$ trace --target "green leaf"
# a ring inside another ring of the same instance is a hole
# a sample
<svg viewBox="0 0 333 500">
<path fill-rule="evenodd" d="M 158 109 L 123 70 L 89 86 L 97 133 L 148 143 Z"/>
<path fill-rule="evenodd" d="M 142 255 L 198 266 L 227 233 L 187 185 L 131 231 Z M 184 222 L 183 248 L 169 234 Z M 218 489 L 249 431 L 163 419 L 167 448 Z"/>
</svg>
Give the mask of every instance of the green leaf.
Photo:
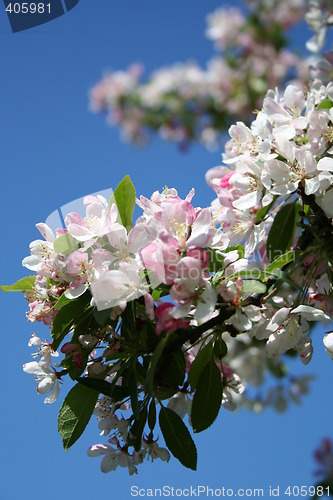
<svg viewBox="0 0 333 500">
<path fill-rule="evenodd" d="M 77 382 L 104 395 L 112 398 L 116 402 L 121 401 L 125 398 L 129 396 L 129 391 L 128 387 L 118 386 L 114 386 L 110 383 L 104 380 L 86 377 L 77 378 Z"/>
<path fill-rule="evenodd" d="M 153 398 L 150 403 L 148 417 L 148 426 L 152 432 L 156 424 L 156 408 L 155 399 Z"/>
<path fill-rule="evenodd" d="M 271 203 L 259 209 L 256 213 L 256 222 L 258 223 L 264 220 L 266 216 L 275 203 L 279 196 L 275 195 Z"/>
<path fill-rule="evenodd" d="M 332 103 L 331 99 L 326 99 L 324 100 L 316 106 L 316 109 L 328 109 L 332 108 L 333 104 L 333 101 Z"/>
<path fill-rule="evenodd" d="M 215 420 L 220 410 L 222 399 L 222 394 L 223 390 L 222 385 L 221 374 L 212 356 L 210 361 L 201 373 L 193 400 L 191 415 L 191 420 L 194 432 L 201 432 L 210 426 Z"/>
<path fill-rule="evenodd" d="M 166 445 L 171 452 L 184 466 L 193 470 L 196 470 L 197 462 L 197 453 L 195 445 L 187 427 L 179 416 L 171 410 L 162 406 L 159 415 L 159 423 Z"/>
<path fill-rule="evenodd" d="M 160 400 L 164 400 L 169 399 L 175 394 L 180 391 L 179 390 L 178 387 L 171 387 L 173 388 L 167 387 L 157 387 L 155 390 L 155 394 L 159 401 Z"/>
<path fill-rule="evenodd" d="M 51 331 L 51 335 L 53 339 L 52 347 L 55 351 L 58 348 L 63 339 L 69 332 L 73 326 L 81 320 L 86 321 L 82 316 L 83 312 L 90 301 L 90 292 L 86 292 L 77 299 L 72 300 L 71 302 L 63 306 L 57 313 L 52 324 Z"/>
<path fill-rule="evenodd" d="M 226 342 L 223 340 L 221 335 L 215 340 L 214 345 L 214 355 L 219 359 L 221 359 L 227 355 L 228 349 Z"/>
<path fill-rule="evenodd" d="M 103 326 L 104 324 L 110 320 L 111 308 L 102 310 L 99 311 L 97 308 L 94 308 L 93 313 L 94 318 L 98 324 L 98 325 Z"/>
<path fill-rule="evenodd" d="M 209 343 L 200 349 L 200 350 L 191 365 L 188 376 L 188 381 L 193 391 L 196 388 L 202 371 L 209 362 L 213 355 L 213 348 L 212 343 Z"/>
<path fill-rule="evenodd" d="M 4 292 L 22 292 L 27 291 L 33 288 L 35 283 L 36 277 L 37 276 L 28 276 L 23 278 L 22 278 L 15 283 L 11 285 L 2 285 L 1 288 Z"/>
<path fill-rule="evenodd" d="M 260 294 L 266 292 L 266 285 L 260 281 L 256 280 L 243 280 L 243 292 L 246 293 L 256 293 Z"/>
<path fill-rule="evenodd" d="M 295 252 L 293 251 L 289 251 L 282 255 L 281 255 L 270 264 L 266 267 L 265 271 L 270 273 L 271 272 L 281 268 L 295 259 Z"/>
<path fill-rule="evenodd" d="M 130 301 L 132 302 L 127 303 L 126 307 L 124 311 L 121 315 L 122 322 L 121 329 L 122 334 L 126 339 L 130 339 L 135 341 L 137 340 L 136 317 L 136 306 L 135 301 Z"/>
<path fill-rule="evenodd" d="M 184 381 L 186 364 L 185 361 L 185 357 L 183 352 L 180 348 L 179 350 L 175 352 L 173 351 L 168 354 L 162 364 L 156 377 L 159 385 L 173 387 L 178 387 L 182 385 Z"/>
<path fill-rule="evenodd" d="M 73 300 L 76 300 L 74 299 L 70 299 L 66 297 L 64 293 L 63 293 L 57 301 L 53 306 L 52 309 L 56 309 L 60 308 L 69 303 Z"/>
<path fill-rule="evenodd" d="M 160 340 L 160 341 L 155 349 L 154 353 L 152 354 L 147 372 L 147 376 L 146 379 L 145 384 L 144 384 L 149 395 L 153 395 L 154 385 L 154 380 L 155 372 L 156 368 L 164 349 L 165 349 L 169 337 L 165 337 Z"/>
<path fill-rule="evenodd" d="M 128 438 L 128 444 L 133 445 L 135 450 L 135 451 L 139 452 L 141 448 L 142 440 L 142 435 L 146 424 L 147 418 L 147 407 L 145 404 L 139 413 L 138 418 L 134 422 L 130 430 Z"/>
<path fill-rule="evenodd" d="M 228 282 L 229 280 L 233 280 L 239 277 L 246 279 L 253 279 L 263 281 L 268 277 L 271 275 L 269 273 L 265 273 L 265 271 L 261 271 L 258 269 L 253 269 L 251 270 L 245 270 L 237 272 L 221 282 L 221 284 Z"/>
<path fill-rule="evenodd" d="M 169 287 L 163 284 L 160 284 L 159 286 L 155 288 L 152 292 L 152 297 L 154 301 L 163 296 L 169 295 Z"/>
<path fill-rule="evenodd" d="M 80 247 L 80 243 L 73 237 L 72 237 L 70 233 L 65 233 L 58 237 L 54 242 L 54 251 L 59 254 L 61 254 L 65 256 L 69 254 Z"/>
<path fill-rule="evenodd" d="M 225 257 L 221 252 L 214 249 L 208 248 L 209 254 L 209 271 L 215 273 L 222 268 Z"/>
<path fill-rule="evenodd" d="M 121 223 L 127 228 L 131 228 L 133 226 L 132 222 L 132 218 L 135 205 L 135 197 L 136 195 L 134 186 L 129 176 L 130 175 L 126 175 L 117 187 L 114 192 L 114 198 L 119 211 L 119 215 L 121 219 Z"/>
<path fill-rule="evenodd" d="M 266 250 L 269 261 L 272 262 L 278 257 L 287 252 L 291 248 L 294 238 L 296 227 L 296 218 L 298 215 L 298 207 L 295 203 L 284 205 L 279 211 L 275 217 L 268 236 Z"/>
<path fill-rule="evenodd" d="M 139 409 L 138 396 L 138 392 L 137 381 L 135 371 L 136 370 L 132 369 L 129 374 L 128 381 L 128 386 L 130 394 L 131 404 L 133 414 L 136 420 L 140 419 L 139 418 Z"/>
<path fill-rule="evenodd" d="M 95 407 L 98 396 L 98 392 L 77 383 L 68 394 L 63 403 L 60 410 L 58 420 L 58 430 L 62 437 L 64 449 L 67 451 L 79 438 L 85 429 L 90 419 Z"/>
</svg>

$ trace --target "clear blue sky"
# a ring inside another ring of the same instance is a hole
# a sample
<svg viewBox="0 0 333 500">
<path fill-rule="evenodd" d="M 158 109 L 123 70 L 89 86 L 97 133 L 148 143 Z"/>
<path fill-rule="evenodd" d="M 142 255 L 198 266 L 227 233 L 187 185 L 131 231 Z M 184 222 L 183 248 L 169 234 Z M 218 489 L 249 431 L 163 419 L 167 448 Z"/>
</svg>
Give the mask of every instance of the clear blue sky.
<svg viewBox="0 0 333 500">
<path fill-rule="evenodd" d="M 118 132 L 106 126 L 105 119 L 88 112 L 88 91 L 106 69 L 124 68 L 134 61 L 143 62 L 149 72 L 163 65 L 194 59 L 203 64 L 212 54 L 212 44 L 204 38 L 204 16 L 222 4 L 216 0 L 171 0 L 164 2 L 153 0 L 82 0 L 72 12 L 48 24 L 12 35 L 2 2 L 0 8 L 1 75 L 0 83 L 1 163 L 1 247 L 0 284 L 10 284 L 26 274 L 20 262 L 28 253 L 29 242 L 38 237 L 35 225 L 59 207 L 86 194 L 115 186 L 126 173 L 130 174 L 138 193 L 148 195 L 165 185 L 176 187 L 184 197 L 192 186 L 196 188 L 195 205 L 210 204 L 214 193 L 205 185 L 204 174 L 207 169 L 220 163 L 220 152 L 209 153 L 197 145 L 184 155 L 179 153 L 174 145 L 155 140 L 149 148 L 138 150 L 120 142 Z M 141 465 L 138 476 L 130 478 L 124 468 L 104 476 L 99 470 L 100 460 L 86 457 L 87 447 L 100 441 L 95 419 L 81 439 L 67 454 L 63 451 L 60 437 L 57 433 L 57 413 L 68 386 L 64 385 L 59 402 L 53 405 L 43 405 L 43 398 L 36 395 L 33 377 L 23 373 L 22 364 L 30 360 L 31 349 L 26 346 L 32 330 L 48 339 L 48 329 L 32 328 L 25 318 L 26 304 L 23 296 L 1 294 L 0 305 L 2 345 L 1 374 L 2 410 L 0 414 L 2 465 L 0 488 L 0 500 L 55 500 L 90 499 L 95 497 L 130 499 L 130 485 L 151 488 L 167 485 L 181 488 L 206 484 L 211 487 L 243 488 L 296 485 L 310 485 L 312 481 L 312 452 L 322 437 L 330 435 L 333 406 L 331 384 L 333 366 L 322 345 L 322 331 L 318 330 L 314 338 L 315 352 L 313 362 L 306 368 L 298 362 L 295 369 L 298 373 L 318 373 L 311 392 L 300 407 L 294 407 L 282 416 L 269 410 L 259 416 L 242 411 L 234 415 L 222 410 L 216 425 L 196 438 L 199 454 L 198 471 L 194 473 L 185 469 L 173 458 L 168 465 L 159 462 Z M 295 37 L 301 49 L 306 35 L 299 31 Z"/>
</svg>

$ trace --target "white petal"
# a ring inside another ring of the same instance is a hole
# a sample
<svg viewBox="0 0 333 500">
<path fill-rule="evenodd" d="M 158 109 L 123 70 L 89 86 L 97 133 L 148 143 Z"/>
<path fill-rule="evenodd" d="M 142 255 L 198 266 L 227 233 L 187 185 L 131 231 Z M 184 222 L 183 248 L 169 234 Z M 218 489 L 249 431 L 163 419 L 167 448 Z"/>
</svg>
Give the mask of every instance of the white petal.
<svg viewBox="0 0 333 500">
<path fill-rule="evenodd" d="M 114 449 L 107 445 L 102 444 L 98 444 L 90 447 L 87 451 L 88 456 L 91 457 L 96 457 L 101 455 L 112 454 L 116 453 L 116 451 Z"/>
<path fill-rule="evenodd" d="M 304 318 L 309 321 L 320 321 L 325 319 L 328 320 L 331 318 L 321 310 L 319 309 L 314 308 L 310 306 L 302 305 L 301 305 L 291 311 L 291 314 L 299 314 Z"/>
<path fill-rule="evenodd" d="M 105 473 L 116 470 L 116 469 L 120 463 L 121 456 L 121 453 L 115 453 L 113 454 L 107 454 L 103 459 L 101 463 L 101 470 L 104 474 Z"/>
<path fill-rule="evenodd" d="M 65 291 L 64 294 L 68 299 L 75 299 L 81 296 L 87 290 L 88 286 L 88 284 L 82 284 L 75 288 L 70 288 Z"/>
<path fill-rule="evenodd" d="M 255 190 L 255 191 L 248 193 L 243 196 L 242 196 L 237 200 L 233 202 L 233 205 L 236 209 L 243 210 L 249 209 L 255 206 L 258 202 L 260 200 L 261 194 L 259 190 Z"/>
<path fill-rule="evenodd" d="M 229 318 L 226 322 L 227 324 L 231 324 L 233 326 L 238 330 L 243 332 L 248 331 L 252 328 L 252 323 L 246 315 L 240 312 L 236 312 L 234 315 Z"/>
<path fill-rule="evenodd" d="M 45 394 L 51 391 L 53 388 L 55 384 L 56 380 L 54 376 L 46 376 L 42 378 L 37 387 L 37 392 L 41 394 Z"/>
<path fill-rule="evenodd" d="M 330 333 L 326 334 L 323 340 L 324 345 L 326 349 L 326 351 L 333 360 L 333 332 L 328 332 Z"/>
<path fill-rule="evenodd" d="M 318 161 L 317 168 L 319 171 L 332 171 L 333 173 L 333 158 L 325 157 Z"/>
<path fill-rule="evenodd" d="M 29 362 L 23 365 L 23 371 L 29 374 L 40 375 L 45 373 L 43 369 L 40 366 L 38 362 L 34 361 L 33 362 Z"/>
<path fill-rule="evenodd" d="M 54 403 L 57 399 L 59 395 L 60 391 L 60 385 L 58 380 L 55 385 L 53 390 L 48 397 L 45 398 L 44 403 L 49 404 L 50 404 Z"/>
<path fill-rule="evenodd" d="M 43 223 L 40 223 L 36 225 L 37 228 L 45 239 L 47 241 L 51 243 L 53 243 L 55 239 L 55 236 L 53 232 L 47 224 Z"/>
<path fill-rule="evenodd" d="M 32 256 L 25 257 L 22 262 L 22 265 L 28 269 L 34 271 L 36 271 L 42 261 L 42 260 L 39 256 L 35 255 L 30 255 Z"/>
<path fill-rule="evenodd" d="M 320 182 L 318 177 L 317 176 L 310 179 L 306 179 L 305 182 L 305 193 L 306 195 L 310 195 L 316 193 L 318 190 L 320 186 Z"/>
</svg>

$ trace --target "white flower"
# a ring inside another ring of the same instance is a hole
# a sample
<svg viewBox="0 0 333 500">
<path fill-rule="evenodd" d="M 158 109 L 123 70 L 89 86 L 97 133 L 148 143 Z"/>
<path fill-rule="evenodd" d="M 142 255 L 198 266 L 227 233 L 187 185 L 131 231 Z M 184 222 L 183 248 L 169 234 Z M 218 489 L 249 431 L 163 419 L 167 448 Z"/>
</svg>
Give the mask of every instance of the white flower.
<svg viewBox="0 0 333 500">
<path fill-rule="evenodd" d="M 326 334 L 323 340 L 323 341 L 326 351 L 333 360 L 333 332 L 330 332 Z"/>
<path fill-rule="evenodd" d="M 133 462 L 131 457 L 123 450 L 114 448 L 108 445 L 101 444 L 97 444 L 92 446 L 88 449 L 87 453 L 89 457 L 95 457 L 99 456 L 104 455 L 101 464 L 101 471 L 105 473 L 116 470 L 118 466 L 123 468 L 128 467 L 129 474 L 132 475 L 138 472 Z M 109 442 L 113 443 L 114 440 L 110 439 Z"/>
<path fill-rule="evenodd" d="M 329 316 L 319 309 L 304 305 L 301 305 L 292 310 L 286 307 L 279 310 L 273 317 L 266 327 L 267 330 L 273 332 L 269 337 L 266 347 L 266 352 L 269 357 L 279 356 L 288 350 L 299 345 L 301 352 L 304 348 L 304 344 L 302 347 L 302 342 L 304 342 L 304 337 L 307 337 L 310 327 L 308 321 L 319 321 L 328 320 Z M 309 344 L 307 348 L 310 357 L 311 349 Z"/>
<path fill-rule="evenodd" d="M 297 345 L 297 349 L 299 353 L 300 357 L 301 360 L 304 365 L 306 365 L 311 361 L 313 353 L 313 349 L 312 342 L 311 338 L 304 338 L 306 339 L 301 339 L 301 340 Z"/>
<path fill-rule="evenodd" d="M 183 419 L 187 413 L 190 417 L 192 404 L 192 399 L 189 394 L 179 392 L 170 398 L 167 407 L 172 410 L 179 415 L 180 418 Z"/>
<path fill-rule="evenodd" d="M 55 402 L 59 395 L 60 390 L 60 386 L 58 378 L 56 372 L 52 368 L 45 364 L 43 358 L 42 358 L 39 363 L 35 361 L 27 363 L 23 365 L 23 369 L 26 373 L 35 375 L 37 383 L 37 392 L 41 394 L 51 393 L 45 398 L 44 403 L 51 403 Z"/>
<path fill-rule="evenodd" d="M 316 201 L 321 207 L 325 213 L 326 217 L 333 218 L 333 189 L 331 189 L 327 191 L 320 197 L 316 197 Z"/>
<path fill-rule="evenodd" d="M 134 260 L 131 263 L 123 262 L 119 265 L 119 269 L 117 271 L 116 269 L 109 271 L 102 277 L 91 284 L 91 291 L 98 310 L 106 309 L 117 306 L 135 299 L 147 293 L 148 285 L 144 279 L 140 276 L 139 272 L 140 270 Z"/>
</svg>

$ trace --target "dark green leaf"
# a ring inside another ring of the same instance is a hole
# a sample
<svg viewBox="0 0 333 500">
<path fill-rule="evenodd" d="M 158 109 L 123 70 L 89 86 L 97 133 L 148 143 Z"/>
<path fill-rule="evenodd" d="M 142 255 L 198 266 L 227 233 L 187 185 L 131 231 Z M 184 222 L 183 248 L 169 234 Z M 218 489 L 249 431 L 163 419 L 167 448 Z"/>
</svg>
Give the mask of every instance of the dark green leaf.
<svg viewBox="0 0 333 500">
<path fill-rule="evenodd" d="M 69 303 L 73 301 L 71 300 L 75 300 L 73 299 L 69 299 L 65 296 L 64 292 L 53 306 L 53 309 L 57 309 L 60 308 Z"/>
<path fill-rule="evenodd" d="M 177 352 L 172 352 L 166 356 L 157 376 L 158 383 L 165 386 L 176 387 L 183 385 L 185 374 L 185 358 L 184 354 L 180 348 Z"/>
<path fill-rule="evenodd" d="M 214 344 L 214 355 L 219 359 L 221 359 L 227 355 L 228 349 L 227 345 L 220 335 L 215 341 Z"/>
<path fill-rule="evenodd" d="M 288 251 L 288 252 L 282 255 L 281 255 L 267 266 L 265 270 L 267 272 L 271 272 L 281 268 L 295 259 L 295 252 L 293 251 Z"/>
<path fill-rule="evenodd" d="M 152 432 L 156 424 L 156 408 L 155 399 L 153 398 L 150 403 L 148 417 L 148 426 Z"/>
<path fill-rule="evenodd" d="M 277 258 L 288 251 L 291 247 L 293 243 L 296 227 L 296 219 L 298 212 L 298 207 L 295 202 L 283 206 L 279 211 L 275 217 L 268 236 L 266 249 L 269 261 L 272 262 Z"/>
<path fill-rule="evenodd" d="M 94 318 L 98 324 L 98 325 L 102 326 L 110 320 L 110 318 L 111 308 L 102 310 L 99 311 L 98 309 L 94 308 L 93 313 Z"/>
<path fill-rule="evenodd" d="M 175 394 L 179 391 L 178 387 L 171 387 L 173 388 L 167 387 L 157 387 L 155 390 L 156 397 L 160 400 L 164 400 L 169 399 Z"/>
<path fill-rule="evenodd" d="M 154 381 L 155 371 L 158 363 L 168 341 L 168 337 L 163 337 L 160 341 L 155 349 L 154 353 L 152 354 L 147 372 L 147 378 L 146 376 L 145 386 L 147 391 L 149 395 L 153 395 L 154 385 Z"/>
<path fill-rule="evenodd" d="M 221 374 L 212 356 L 210 361 L 201 373 L 193 400 L 191 415 L 191 420 L 194 432 L 201 432 L 210 426 L 215 420 L 220 410 L 222 399 L 222 385 Z"/>
<path fill-rule="evenodd" d="M 27 291 L 33 288 L 35 283 L 36 277 L 37 276 L 28 276 L 23 278 L 22 278 L 15 283 L 11 285 L 2 285 L 1 288 L 4 292 L 22 292 Z"/>
<path fill-rule="evenodd" d="M 128 379 L 128 386 L 130 394 L 131 404 L 133 414 L 136 420 L 140 419 L 139 418 L 139 409 L 138 396 L 138 392 L 137 381 L 135 371 L 136 370 L 132 369 L 129 374 Z"/>
<path fill-rule="evenodd" d="M 85 292 L 82 296 L 77 299 L 72 300 L 70 303 L 66 304 L 58 311 L 52 324 L 51 331 L 51 335 L 53 339 L 52 347 L 55 351 L 58 348 L 63 339 L 69 332 L 74 325 L 82 320 L 82 316 L 83 312 L 90 301 L 91 296 L 89 292 Z"/>
<path fill-rule="evenodd" d="M 136 320 L 135 301 L 130 301 L 132 302 L 127 303 L 126 307 L 124 311 L 121 315 L 122 321 L 121 331 L 123 336 L 127 339 L 135 340 L 137 339 Z"/>
<path fill-rule="evenodd" d="M 62 437 L 64 449 L 67 450 L 77 441 L 85 429 L 90 419 L 95 407 L 98 396 L 98 392 L 78 384 L 71 389 L 63 403 L 60 410 L 58 420 L 58 430 Z"/>
<path fill-rule="evenodd" d="M 126 228 L 131 228 L 133 224 L 132 223 L 132 219 L 135 203 L 135 197 L 136 195 L 134 186 L 129 176 L 130 175 L 126 175 L 117 187 L 113 195 L 118 209 L 121 222 Z"/>
<path fill-rule="evenodd" d="M 132 445 L 137 452 L 139 452 L 141 448 L 142 440 L 142 435 L 146 424 L 147 418 L 147 407 L 145 404 L 139 413 L 137 421 L 136 419 L 130 430 L 128 440 L 128 444 Z"/>
<path fill-rule="evenodd" d="M 128 387 L 118 386 L 112 386 L 112 384 L 104 380 L 86 377 L 81 378 L 77 378 L 77 382 L 106 396 L 112 398 L 116 402 L 121 401 L 125 398 L 129 396 L 129 391 Z"/>
<path fill-rule="evenodd" d="M 159 415 L 159 423 L 166 445 L 171 452 L 184 466 L 193 470 L 196 470 L 197 460 L 197 453 L 195 445 L 187 427 L 179 416 L 171 410 L 162 406 Z"/>
<path fill-rule="evenodd" d="M 213 348 L 212 343 L 209 343 L 200 349 L 200 350 L 191 365 L 188 376 L 188 381 L 193 391 L 195 389 L 198 383 L 201 373 L 205 367 L 209 362 L 213 355 Z"/>
</svg>

